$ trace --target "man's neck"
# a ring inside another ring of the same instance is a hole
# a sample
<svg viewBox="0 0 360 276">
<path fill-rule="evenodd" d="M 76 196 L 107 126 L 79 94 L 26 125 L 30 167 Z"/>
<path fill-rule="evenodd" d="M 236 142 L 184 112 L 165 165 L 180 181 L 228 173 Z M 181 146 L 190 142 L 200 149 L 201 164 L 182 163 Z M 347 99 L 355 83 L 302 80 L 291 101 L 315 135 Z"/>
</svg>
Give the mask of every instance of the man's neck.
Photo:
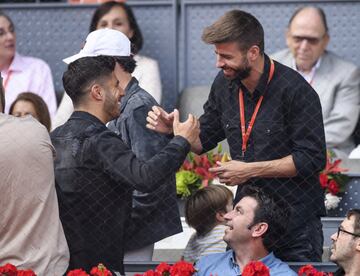
<svg viewBox="0 0 360 276">
<path fill-rule="evenodd" d="M 360 263 L 356 263 L 356 261 L 354 260 L 348 260 L 350 261 L 343 265 L 341 265 L 343 268 L 345 272 L 345 276 L 356 276 L 360 275 Z"/>
<path fill-rule="evenodd" d="M 259 56 L 258 60 L 255 62 L 250 73 L 249 77 L 246 77 L 248 78 L 242 80 L 242 84 L 247 88 L 250 93 L 253 93 L 255 90 L 259 82 L 264 70 L 265 60 L 265 56 L 263 55 L 261 56 Z"/>
<path fill-rule="evenodd" d="M 252 261 L 256 261 L 261 259 L 267 256 L 269 253 L 264 247 L 260 245 L 260 246 L 253 244 L 254 245 L 250 245 L 246 246 L 246 245 L 239 246 L 239 248 L 233 250 L 235 254 L 236 263 L 239 265 L 242 270 L 246 265 L 247 264 Z"/>
<path fill-rule="evenodd" d="M 103 108 L 97 107 L 92 107 L 84 105 L 80 106 L 78 106 L 74 108 L 74 111 L 79 111 L 86 112 L 94 116 L 100 120 L 101 122 L 105 124 L 109 122 L 110 121 L 104 113 L 102 109 Z"/>
</svg>

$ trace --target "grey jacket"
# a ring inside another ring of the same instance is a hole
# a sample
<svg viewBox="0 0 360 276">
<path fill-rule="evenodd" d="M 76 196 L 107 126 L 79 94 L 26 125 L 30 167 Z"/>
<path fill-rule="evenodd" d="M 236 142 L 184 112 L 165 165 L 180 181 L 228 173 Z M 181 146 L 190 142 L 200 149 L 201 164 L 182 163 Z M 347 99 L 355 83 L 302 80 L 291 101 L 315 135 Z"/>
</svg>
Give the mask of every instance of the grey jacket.
<svg viewBox="0 0 360 276">
<path fill-rule="evenodd" d="M 173 183 L 170 185 L 161 185 L 164 183 L 159 183 L 158 187 L 151 192 L 147 193 L 143 193 L 135 190 L 133 194 L 133 207 L 131 217 L 132 219 L 128 231 L 126 232 L 127 250 L 134 250 L 156 242 L 166 237 L 173 235 L 182 231 L 180 217 L 176 199 L 175 173 L 173 174 L 164 181 Z M 143 160 L 148 160 L 159 152 L 170 141 L 169 137 L 157 133 L 146 128 L 146 119 L 148 111 L 155 105 L 159 105 L 152 96 L 140 87 L 136 78 L 132 78 L 125 90 L 125 95 L 121 102 L 121 116 L 115 120 L 111 121 L 108 125 L 109 129 L 117 133 L 128 147 L 134 152 L 138 159 Z"/>
<path fill-rule="evenodd" d="M 354 131 L 358 118 L 360 110 L 360 70 L 355 65 L 345 61 L 331 52 L 326 51 L 321 57 L 320 67 L 316 70 L 312 85 L 314 89 L 319 95 L 322 108 L 327 148 L 334 150 L 338 157 L 343 158 L 347 156 L 355 146 L 352 135 Z M 294 69 L 294 59 L 292 54 L 288 48 L 272 55 L 272 58 Z"/>
</svg>

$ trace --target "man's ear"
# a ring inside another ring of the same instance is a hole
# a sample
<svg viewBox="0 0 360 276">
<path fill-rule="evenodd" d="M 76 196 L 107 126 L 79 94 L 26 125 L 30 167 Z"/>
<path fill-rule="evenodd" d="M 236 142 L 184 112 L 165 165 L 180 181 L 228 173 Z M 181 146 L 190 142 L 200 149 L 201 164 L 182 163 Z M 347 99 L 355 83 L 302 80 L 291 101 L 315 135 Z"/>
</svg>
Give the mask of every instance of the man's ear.
<svg viewBox="0 0 360 276">
<path fill-rule="evenodd" d="M 260 222 L 262 223 L 259 223 L 253 226 L 254 232 L 253 230 L 252 236 L 255 237 L 259 237 L 263 236 L 268 229 L 268 224 L 264 222 Z"/>
<path fill-rule="evenodd" d="M 360 254 L 360 239 L 356 239 L 356 247 L 355 245 L 356 252 L 357 250 Z"/>
<path fill-rule="evenodd" d="M 90 96 L 96 101 L 102 101 L 104 97 L 104 91 L 100 85 L 96 83 L 94 84 L 90 87 Z"/>
<path fill-rule="evenodd" d="M 249 60 L 253 62 L 253 61 L 257 60 L 258 56 L 259 58 L 260 52 L 260 48 L 258 46 L 254 45 L 252 46 L 251 46 L 247 53 L 247 56 Z"/>
</svg>

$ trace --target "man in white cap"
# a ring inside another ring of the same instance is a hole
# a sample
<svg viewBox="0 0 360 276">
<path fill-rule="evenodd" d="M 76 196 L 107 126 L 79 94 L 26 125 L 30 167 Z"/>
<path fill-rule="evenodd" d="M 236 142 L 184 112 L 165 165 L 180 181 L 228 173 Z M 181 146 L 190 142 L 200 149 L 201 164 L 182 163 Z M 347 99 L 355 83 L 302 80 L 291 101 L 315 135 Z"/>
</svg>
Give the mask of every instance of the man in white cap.
<svg viewBox="0 0 360 276">
<path fill-rule="evenodd" d="M 108 127 L 119 135 L 123 141 L 135 154 L 138 159 L 145 161 L 152 157 L 168 144 L 169 138 L 146 128 L 146 116 L 153 106 L 158 104 L 152 96 L 139 86 L 137 79 L 131 75 L 135 68 L 136 64 L 131 53 L 131 44 L 128 38 L 122 33 L 118 31 L 110 29 L 102 29 L 90 33 L 82 50 L 78 54 L 63 60 L 68 63 L 80 57 L 104 55 L 109 56 L 113 56 L 119 66 L 116 68 L 115 73 L 119 81 L 119 86 L 125 91 L 125 95 L 122 99 L 120 108 L 121 116 L 110 122 Z M 133 199 L 132 219 L 129 223 L 128 229 L 126 233 L 126 249 L 125 260 L 136 261 L 151 261 L 155 242 L 182 231 L 180 217 L 176 199 L 175 172 L 167 178 L 161 181 L 173 184 L 169 185 L 160 185 L 152 191 L 146 194 L 134 190 Z"/>
<path fill-rule="evenodd" d="M 101 54 L 114 55 L 115 47 L 103 47 L 106 40 L 110 39 L 109 32 L 114 34 L 110 37 L 124 43 L 118 44 L 117 61 L 130 56 L 130 44 L 124 34 L 114 30 L 99 30 L 89 34 L 84 48 L 76 55 L 65 60 L 70 63 L 63 77 L 63 85 L 74 104 L 75 111 L 67 122 L 53 131 L 50 136 L 57 152 L 55 163 L 55 175 L 59 198 L 60 214 L 70 251 L 70 269 L 81 267 L 88 270 L 93 266 L 100 262 L 112 270 L 124 274 L 123 261 L 124 250 L 131 210 L 133 188 L 142 192 L 152 192 L 162 185 L 170 186 L 174 183 L 165 181 L 180 167 L 194 140 L 194 136 L 199 133 L 198 122 L 191 114 L 185 123 L 175 122 L 176 136 L 156 155 L 145 162 L 140 161 L 118 135 L 106 128 L 105 124 L 119 116 L 120 112 L 119 100 L 124 96 L 123 84 L 127 81 L 122 74 L 124 70 L 112 57 Z"/>
</svg>

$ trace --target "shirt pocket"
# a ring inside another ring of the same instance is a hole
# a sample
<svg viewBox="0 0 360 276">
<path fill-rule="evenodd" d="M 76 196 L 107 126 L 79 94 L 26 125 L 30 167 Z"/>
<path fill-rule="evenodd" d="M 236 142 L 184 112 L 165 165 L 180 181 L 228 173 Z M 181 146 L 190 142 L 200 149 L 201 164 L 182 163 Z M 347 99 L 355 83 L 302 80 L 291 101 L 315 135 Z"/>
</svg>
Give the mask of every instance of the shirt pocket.
<svg viewBox="0 0 360 276">
<path fill-rule="evenodd" d="M 252 135 L 255 135 L 252 137 L 255 149 L 255 154 L 258 160 L 271 160 L 280 158 L 290 154 L 290 143 L 289 136 L 284 125 L 280 122 L 268 121 L 260 121 L 255 123 Z"/>
</svg>

